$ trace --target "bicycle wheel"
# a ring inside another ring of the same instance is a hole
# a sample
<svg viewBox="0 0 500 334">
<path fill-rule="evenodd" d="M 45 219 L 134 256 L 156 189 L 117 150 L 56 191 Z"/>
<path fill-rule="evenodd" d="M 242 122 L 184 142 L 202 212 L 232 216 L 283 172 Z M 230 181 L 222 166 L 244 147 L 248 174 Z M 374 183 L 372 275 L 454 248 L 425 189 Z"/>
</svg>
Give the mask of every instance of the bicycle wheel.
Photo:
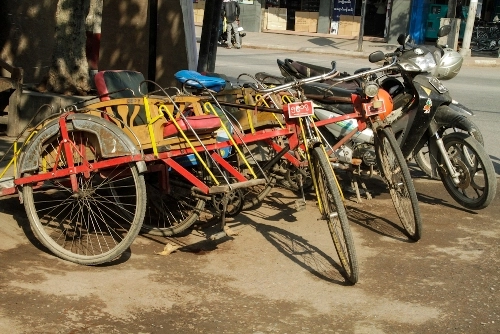
<svg viewBox="0 0 500 334">
<path fill-rule="evenodd" d="M 416 192 L 410 174 L 408 167 L 391 128 L 387 127 L 377 131 L 375 149 L 379 166 L 381 173 L 387 184 L 395 208 L 404 228 L 411 239 L 415 241 L 421 239 L 422 225 Z"/>
<path fill-rule="evenodd" d="M 448 192 L 458 203 L 466 208 L 475 210 L 484 208 L 488 206 L 494 198 L 496 194 L 497 183 L 495 171 L 491 160 L 481 145 L 472 137 L 465 133 L 451 133 L 443 137 L 443 143 L 453 166 L 458 173 L 459 183 L 455 184 L 447 171 L 443 168 L 438 169 L 444 186 Z M 439 157 L 440 165 L 444 164 L 442 156 Z"/>
<path fill-rule="evenodd" d="M 143 176 L 139 175 L 137 167 L 134 163 L 93 170 L 88 173 L 78 173 L 74 175 L 78 185 L 78 192 L 71 191 L 71 176 L 52 179 L 41 184 L 26 184 L 23 188 L 23 196 L 25 209 L 34 233 L 41 243 L 56 255 L 66 260 L 80 264 L 93 265 L 111 261 L 119 256 L 132 244 L 140 229 L 144 216 L 146 201 L 146 192 Z M 71 142 L 71 153 L 76 166 L 91 164 L 102 160 L 97 138 L 94 134 L 73 130 L 72 123 L 67 123 Z M 45 141 L 40 151 L 39 167 L 36 172 L 40 174 L 50 171 L 68 168 L 66 150 L 60 150 L 63 138 L 55 136 Z M 119 189 L 118 194 L 112 195 L 110 189 Z"/>
<path fill-rule="evenodd" d="M 264 184 L 253 186 L 242 189 L 244 196 L 244 201 L 242 210 L 249 210 L 260 204 L 271 191 L 276 184 L 277 179 L 274 170 L 275 165 L 269 169 L 271 170 L 265 172 L 268 180 L 269 181 Z M 262 168 L 276 153 L 271 146 L 264 141 L 258 141 L 248 145 L 250 152 L 246 154 L 245 158 L 256 174 L 261 173 L 260 168 Z M 249 179 L 253 177 L 246 165 L 239 156 L 234 155 L 235 162 L 234 163 L 239 171 Z"/>
<path fill-rule="evenodd" d="M 163 191 L 160 187 L 158 177 L 154 173 L 146 176 L 146 188 L 148 204 L 144 221 L 141 231 L 147 234 L 161 236 L 171 236 L 183 232 L 195 223 L 199 219 L 200 211 L 204 209 L 206 202 L 204 198 L 195 196 L 191 191 L 192 185 L 175 175 L 169 175 L 170 180 L 169 185 L 169 191 Z"/>
<path fill-rule="evenodd" d="M 358 281 L 359 274 L 356 254 L 353 240 L 346 212 L 332 168 L 322 147 L 317 147 L 312 151 L 311 158 L 311 168 L 318 187 L 317 191 L 319 196 L 318 200 L 321 214 L 323 218 L 327 221 L 329 230 L 342 267 L 345 271 L 344 275 L 348 281 L 354 284 Z"/>
<path fill-rule="evenodd" d="M 499 41 L 494 39 L 488 38 L 486 39 L 479 39 L 475 41 L 475 45 L 470 47 L 473 52 L 474 51 L 495 51 L 499 49 Z"/>
</svg>

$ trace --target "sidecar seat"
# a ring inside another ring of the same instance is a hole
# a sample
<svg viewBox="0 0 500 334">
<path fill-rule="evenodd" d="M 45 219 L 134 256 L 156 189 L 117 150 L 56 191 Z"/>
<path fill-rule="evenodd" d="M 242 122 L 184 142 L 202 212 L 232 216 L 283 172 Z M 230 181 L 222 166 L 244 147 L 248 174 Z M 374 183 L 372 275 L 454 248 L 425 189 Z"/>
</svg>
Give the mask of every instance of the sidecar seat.
<svg viewBox="0 0 500 334">
<path fill-rule="evenodd" d="M 218 92 L 224 89 L 226 85 L 226 80 L 218 76 L 212 76 L 204 75 L 195 71 L 185 70 L 181 70 L 174 74 L 175 78 L 181 83 L 189 87 L 193 87 L 198 89 L 202 89 L 207 88 L 212 90 Z"/>
<path fill-rule="evenodd" d="M 147 93 L 147 85 L 141 85 L 145 80 L 143 74 L 137 71 L 121 70 L 111 70 L 107 71 L 101 71 L 97 73 L 94 80 L 96 85 L 97 91 L 100 97 L 101 101 L 107 101 L 113 98 L 122 98 L 141 97 L 143 93 Z M 220 117 L 213 115 L 198 115 L 196 116 L 190 116 L 186 117 L 189 127 L 182 119 L 178 121 L 179 125 L 183 131 L 189 133 L 193 130 L 198 134 L 212 133 L 221 127 Z M 178 134 L 177 128 L 172 121 L 168 121 L 163 130 L 163 138 L 174 136 Z M 140 110 L 134 121 L 134 125 L 143 125 L 147 124 L 146 114 L 143 105 Z M 133 106 L 130 106 L 130 113 L 132 112 Z M 140 92 L 139 87 L 142 87 Z"/>
<path fill-rule="evenodd" d="M 122 70 L 110 70 L 106 71 L 100 71 L 95 75 L 94 80 L 97 90 L 99 96 L 101 101 L 107 101 L 116 98 L 122 98 L 141 97 L 142 95 L 139 91 L 139 87 L 145 79 L 142 73 L 136 71 Z M 142 125 L 147 124 L 145 111 L 142 106 L 141 109 L 136 117 L 134 121 L 134 125 Z M 147 92 L 147 88 L 146 85 L 142 85 L 141 89 Z"/>
</svg>

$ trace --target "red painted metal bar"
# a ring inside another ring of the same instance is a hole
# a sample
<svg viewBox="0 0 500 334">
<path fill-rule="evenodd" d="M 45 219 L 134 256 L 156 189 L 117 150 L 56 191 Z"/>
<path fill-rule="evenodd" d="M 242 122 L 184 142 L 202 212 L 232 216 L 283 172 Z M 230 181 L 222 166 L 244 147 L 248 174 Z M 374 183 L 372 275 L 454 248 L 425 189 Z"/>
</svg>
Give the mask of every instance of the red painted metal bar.
<svg viewBox="0 0 500 334">
<path fill-rule="evenodd" d="M 248 180 L 232 166 L 223 158 L 218 154 L 215 152 L 211 154 L 211 155 L 213 159 L 227 171 L 232 175 L 240 182 L 243 182 Z"/>
<path fill-rule="evenodd" d="M 160 159 L 166 164 L 171 167 L 184 177 L 196 187 L 206 194 L 208 194 L 210 188 L 192 174 L 174 160 L 170 158 L 166 159 Z"/>
<path fill-rule="evenodd" d="M 12 187 L 10 188 L 6 188 L 0 189 L 0 197 L 3 196 L 5 196 L 15 194 L 17 193 L 17 189 L 16 187 Z"/>
<path fill-rule="evenodd" d="M 65 152 L 67 165 L 69 170 L 71 185 L 73 192 L 78 192 L 79 188 L 75 170 L 74 171 L 74 167 L 73 153 L 71 149 L 71 140 L 69 139 L 69 135 L 66 124 L 66 117 L 70 114 L 65 114 L 59 118 L 60 131 L 62 138 L 62 142 L 63 148 Z"/>
<path fill-rule="evenodd" d="M 295 157 L 289 153 L 285 153 L 283 157 L 285 158 L 296 167 L 299 167 L 300 165 L 300 161 Z M 279 152 L 284 148 L 282 147 L 273 141 L 269 141 L 269 143 L 276 152 Z"/>
<path fill-rule="evenodd" d="M 108 159 L 98 162 L 93 163 L 87 166 L 83 165 L 79 166 L 74 166 L 71 168 L 60 169 L 55 171 L 23 177 L 18 178 L 14 180 L 14 185 L 23 185 L 23 184 L 39 182 L 51 179 L 67 177 L 70 175 L 74 175 L 80 173 L 84 173 L 94 171 L 105 168 L 113 167 L 118 165 L 142 160 L 142 154 L 136 154 L 138 155 L 120 157 Z"/>
<path fill-rule="evenodd" d="M 315 125 L 318 127 L 319 127 L 333 123 L 334 123 L 349 119 L 356 119 L 360 118 L 360 115 L 357 113 L 349 113 L 351 114 L 346 114 L 319 121 L 315 121 L 314 124 Z"/>
</svg>

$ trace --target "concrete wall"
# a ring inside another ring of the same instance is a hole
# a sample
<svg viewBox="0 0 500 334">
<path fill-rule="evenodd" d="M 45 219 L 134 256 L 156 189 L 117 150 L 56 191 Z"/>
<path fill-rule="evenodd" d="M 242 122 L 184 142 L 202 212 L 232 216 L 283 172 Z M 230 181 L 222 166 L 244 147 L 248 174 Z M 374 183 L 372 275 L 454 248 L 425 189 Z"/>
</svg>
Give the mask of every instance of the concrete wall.
<svg viewBox="0 0 500 334">
<path fill-rule="evenodd" d="M 259 1 L 255 0 L 253 5 L 245 4 L 240 4 L 241 13 L 240 14 L 240 23 L 243 28 L 247 31 L 252 32 L 261 32 L 261 15 L 262 11 L 261 9 L 262 5 Z"/>
</svg>

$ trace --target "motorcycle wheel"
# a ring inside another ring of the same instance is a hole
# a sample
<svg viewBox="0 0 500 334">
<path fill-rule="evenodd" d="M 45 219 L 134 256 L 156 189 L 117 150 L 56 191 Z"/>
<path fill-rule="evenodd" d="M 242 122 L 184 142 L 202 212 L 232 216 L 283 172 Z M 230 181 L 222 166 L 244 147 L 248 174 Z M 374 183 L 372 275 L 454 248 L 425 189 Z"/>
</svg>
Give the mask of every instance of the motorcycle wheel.
<svg viewBox="0 0 500 334">
<path fill-rule="evenodd" d="M 231 43 L 234 48 L 236 45 L 236 39 L 234 31 L 232 31 L 231 36 Z M 246 34 L 243 35 L 238 32 L 237 33 L 239 34 L 240 38 L 239 37 L 240 43 L 240 48 L 242 48 L 242 36 L 243 38 Z"/>
<path fill-rule="evenodd" d="M 416 192 L 410 174 L 408 167 L 391 128 L 384 128 L 378 130 L 375 143 L 375 148 L 378 164 L 384 179 L 388 186 L 389 190 L 394 206 L 404 228 L 411 240 L 417 241 L 421 238 L 422 230 L 422 224 Z"/>
<path fill-rule="evenodd" d="M 453 166 L 459 174 L 459 184 L 455 184 L 445 167 L 438 169 L 443 184 L 447 191 L 454 200 L 465 208 L 475 210 L 482 209 L 488 206 L 494 198 L 496 193 L 497 183 L 495 171 L 491 160 L 486 152 L 479 142 L 469 135 L 465 133 L 451 133 L 443 136 L 443 143 Z M 439 164 L 444 165 L 443 157 L 439 156 Z"/>
<path fill-rule="evenodd" d="M 484 140 L 480 130 L 468 132 L 471 124 L 475 130 L 479 128 L 469 119 L 467 119 L 468 125 L 462 122 L 458 122 L 455 127 L 442 126 L 439 132 L 442 137 L 450 133 L 456 132 L 469 134 L 473 137 L 484 147 Z M 427 142 L 418 152 L 414 153 L 413 157 L 415 161 L 418 166 L 427 176 L 432 178 L 439 179 L 439 175 L 436 170 L 433 174 L 430 161 L 429 152 L 429 148 Z"/>
</svg>

